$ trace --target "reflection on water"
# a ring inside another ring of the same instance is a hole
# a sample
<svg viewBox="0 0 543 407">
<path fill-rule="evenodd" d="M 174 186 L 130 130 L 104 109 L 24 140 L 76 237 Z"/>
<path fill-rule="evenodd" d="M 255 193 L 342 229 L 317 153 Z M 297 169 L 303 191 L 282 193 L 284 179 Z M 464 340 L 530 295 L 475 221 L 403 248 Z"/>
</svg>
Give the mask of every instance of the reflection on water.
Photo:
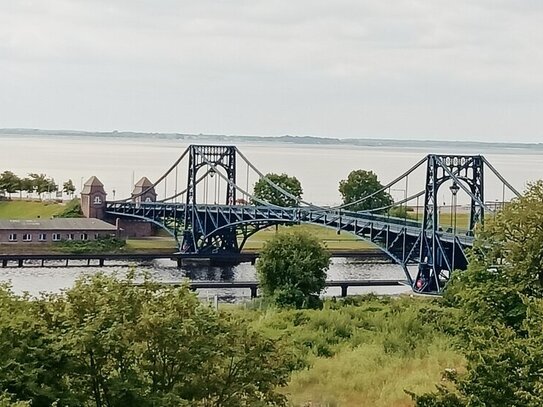
<svg viewBox="0 0 543 407">
<path fill-rule="evenodd" d="M 134 267 L 139 271 L 149 273 L 152 279 L 165 282 L 180 281 L 186 278 L 197 280 L 221 281 L 256 281 L 256 271 L 254 266 L 249 263 L 226 267 L 196 266 L 177 268 L 176 262 L 162 259 L 148 262 L 129 265 L 120 263 L 110 267 L 84 267 L 82 262 L 81 266 L 59 267 L 40 267 L 6 268 L 0 269 L 0 281 L 10 281 L 14 292 L 19 294 L 26 292 L 35 296 L 42 292 L 59 292 L 72 286 L 78 278 L 92 275 L 98 272 L 122 275 Z M 329 280 L 381 279 L 406 280 L 402 270 L 399 266 L 391 264 L 368 264 L 356 259 L 334 258 L 328 273 Z M 205 289 L 198 292 L 199 296 L 204 299 L 217 295 L 223 300 L 233 299 L 238 300 L 250 297 L 249 289 Z M 399 286 L 397 287 L 355 287 L 349 288 L 349 294 L 374 292 L 378 294 L 396 294 L 410 291 L 409 287 Z M 325 295 L 332 296 L 340 296 L 340 288 L 331 288 L 326 290 Z"/>
</svg>

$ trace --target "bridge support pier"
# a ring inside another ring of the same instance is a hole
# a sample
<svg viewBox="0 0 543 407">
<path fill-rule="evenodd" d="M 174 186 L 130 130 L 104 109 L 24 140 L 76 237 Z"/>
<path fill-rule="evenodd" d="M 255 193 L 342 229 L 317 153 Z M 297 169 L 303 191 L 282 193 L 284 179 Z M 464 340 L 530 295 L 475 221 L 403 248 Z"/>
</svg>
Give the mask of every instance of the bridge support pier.
<svg viewBox="0 0 543 407">
<path fill-rule="evenodd" d="M 18 262 L 18 267 L 23 267 L 23 259 L 19 259 Z"/>
<path fill-rule="evenodd" d="M 2 260 L 2 266 L 3 268 L 7 267 L 8 262 L 7 259 L 3 259 L 5 260 Z"/>
<path fill-rule="evenodd" d="M 348 285 L 341 285 L 341 297 L 347 297 L 348 293 Z"/>
<path fill-rule="evenodd" d="M 99 260 L 99 267 L 103 267 L 105 262 L 106 261 L 102 258 L 100 259 Z"/>
</svg>

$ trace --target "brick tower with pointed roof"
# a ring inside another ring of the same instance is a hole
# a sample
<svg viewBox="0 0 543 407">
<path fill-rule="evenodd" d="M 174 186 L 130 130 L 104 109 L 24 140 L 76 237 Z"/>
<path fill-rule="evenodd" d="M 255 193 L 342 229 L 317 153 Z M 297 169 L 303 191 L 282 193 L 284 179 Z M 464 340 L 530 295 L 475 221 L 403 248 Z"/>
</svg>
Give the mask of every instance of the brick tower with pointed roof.
<svg viewBox="0 0 543 407">
<path fill-rule="evenodd" d="M 81 205 L 82 211 L 85 217 L 90 218 L 105 219 L 106 201 L 106 193 L 104 189 L 104 186 L 97 177 L 93 176 L 84 184 L 84 187 L 81 193 Z"/>
<path fill-rule="evenodd" d="M 136 203 L 155 202 L 156 200 L 157 194 L 155 190 L 152 182 L 146 177 L 142 177 L 136 184 L 132 192 L 132 201 Z"/>
</svg>

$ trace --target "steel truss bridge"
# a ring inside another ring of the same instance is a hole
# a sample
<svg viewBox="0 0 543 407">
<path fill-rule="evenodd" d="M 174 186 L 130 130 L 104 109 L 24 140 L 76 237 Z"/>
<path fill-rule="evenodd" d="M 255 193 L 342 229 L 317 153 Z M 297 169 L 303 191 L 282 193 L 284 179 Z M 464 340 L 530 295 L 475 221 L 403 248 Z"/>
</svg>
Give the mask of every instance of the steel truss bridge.
<svg viewBox="0 0 543 407">
<path fill-rule="evenodd" d="M 338 207 L 321 207 L 299 199 L 275 183 L 262 173 L 234 146 L 210 145 L 191 145 L 161 178 L 153 183 L 149 183 L 126 200 L 106 201 L 106 212 L 108 216 L 145 220 L 163 228 L 176 239 L 180 252 L 204 256 L 239 253 L 250 236 L 262 229 L 279 224 L 313 224 L 351 233 L 362 239 L 373 243 L 395 262 L 403 268 L 407 282 L 415 291 L 423 293 L 439 293 L 454 270 L 464 270 L 469 262 L 468 249 L 473 246 L 475 228 L 484 221 L 485 212 L 498 210 L 485 204 L 484 189 L 484 170 L 489 169 L 502 184 L 504 192 L 506 188 L 515 196 L 520 195 L 482 155 L 429 155 L 378 191 Z M 456 228 L 442 228 L 439 218 L 440 207 L 438 194 L 442 186 L 447 184 L 454 197 L 461 191 L 469 198 L 469 219 L 467 231 Z M 356 212 L 348 209 L 405 182 L 404 198 L 386 207 Z M 250 173 L 255 174 L 255 179 L 267 183 L 275 193 L 294 203 L 293 207 L 281 207 L 254 196 L 249 190 Z M 392 208 L 407 204 L 422 198 L 422 216 L 420 221 L 382 215 Z M 419 168 L 425 171 L 424 188 L 407 197 L 407 181 Z M 156 193 L 164 187 L 164 199 L 156 200 Z M 183 165 L 187 165 L 186 178 L 178 176 Z M 243 177 L 238 177 L 239 167 L 247 169 Z"/>
</svg>

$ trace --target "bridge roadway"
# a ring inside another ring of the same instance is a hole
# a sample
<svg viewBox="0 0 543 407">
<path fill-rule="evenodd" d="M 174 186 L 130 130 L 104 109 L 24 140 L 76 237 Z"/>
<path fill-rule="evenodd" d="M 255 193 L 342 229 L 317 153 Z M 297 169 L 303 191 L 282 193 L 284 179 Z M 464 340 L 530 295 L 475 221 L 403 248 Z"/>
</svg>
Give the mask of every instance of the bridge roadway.
<svg viewBox="0 0 543 407">
<path fill-rule="evenodd" d="M 201 215 L 198 222 L 210 221 L 211 225 L 200 225 L 201 230 L 212 230 L 212 233 L 223 228 L 247 224 L 256 225 L 260 224 L 267 225 L 277 223 L 309 223 L 333 228 L 337 230 L 350 232 L 366 240 L 372 241 L 379 235 L 396 235 L 404 234 L 416 239 L 421 233 L 421 222 L 412 220 L 360 212 L 355 212 L 313 207 L 286 208 L 267 206 L 237 205 L 206 205 L 195 205 L 196 212 Z M 170 203 L 152 202 L 144 203 L 116 202 L 107 202 L 106 210 L 108 214 L 115 216 L 119 215 L 151 221 L 164 228 L 164 219 L 183 219 L 187 205 L 183 203 Z M 448 230 L 438 232 L 441 241 L 451 243 L 456 240 L 457 244 L 467 247 L 473 246 L 473 237 L 463 230 L 457 229 L 456 234 Z"/>
</svg>

